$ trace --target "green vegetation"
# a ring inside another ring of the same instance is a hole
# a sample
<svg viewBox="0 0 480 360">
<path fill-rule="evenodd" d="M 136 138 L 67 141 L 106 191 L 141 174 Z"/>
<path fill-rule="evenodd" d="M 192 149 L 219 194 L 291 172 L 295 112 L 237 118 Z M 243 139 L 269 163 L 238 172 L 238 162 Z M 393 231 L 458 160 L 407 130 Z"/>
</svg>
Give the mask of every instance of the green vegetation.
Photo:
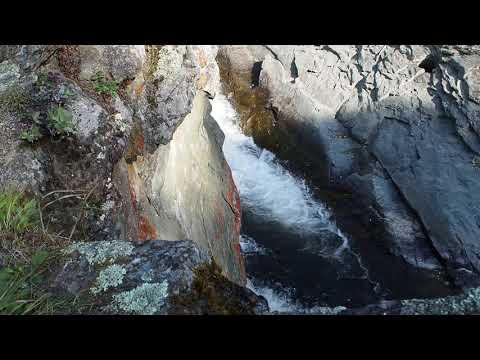
<svg viewBox="0 0 480 360">
<path fill-rule="evenodd" d="M 35 125 L 31 127 L 32 128 L 28 131 L 21 132 L 20 139 L 26 141 L 30 143 L 33 143 L 39 140 L 42 136 L 42 135 L 38 126 Z"/>
<path fill-rule="evenodd" d="M 91 79 L 91 80 L 94 84 L 94 88 L 97 93 L 102 94 L 107 94 L 113 97 L 117 95 L 119 85 L 117 81 L 111 80 L 107 80 L 104 75 L 101 71 L 98 71 Z"/>
<path fill-rule="evenodd" d="M 38 202 L 34 199 L 27 200 L 21 193 L 11 191 L 11 192 L 0 193 L 0 233 L 9 233 L 17 236 L 21 235 L 27 231 L 32 230 L 39 224 L 39 207 Z"/>
<path fill-rule="evenodd" d="M 49 79 L 49 74 L 45 72 L 40 72 L 37 77 L 37 82 L 40 87 L 51 88 L 53 87 L 53 81 Z"/>
<path fill-rule="evenodd" d="M 0 314 L 45 314 L 55 312 L 61 301 L 55 298 L 45 290 L 46 278 L 46 273 L 54 258 L 58 253 L 57 244 L 53 240 L 54 236 L 46 233 L 43 224 L 39 201 L 18 191 L 11 190 L 0 193 L 0 262 L 3 267 L 0 266 Z"/>
<path fill-rule="evenodd" d="M 153 81 L 155 72 L 156 72 L 160 55 L 160 49 L 163 47 L 160 45 L 146 45 L 145 47 L 147 52 L 146 67 L 147 70 L 145 76 L 148 81 Z"/>
<path fill-rule="evenodd" d="M 5 265 L 15 264 L 24 262 L 38 249 L 42 246 L 43 239 L 40 230 L 41 218 L 39 204 L 37 200 L 27 198 L 24 194 L 14 191 L 0 192 L 0 255 L 3 255 Z"/>
<path fill-rule="evenodd" d="M 43 279 L 43 274 L 47 268 L 45 266 L 49 253 L 45 251 L 38 251 L 32 257 L 28 265 L 18 265 L 14 267 L 5 267 L 0 270 L 0 314 L 5 315 L 47 314 L 54 312 L 55 307 L 60 303 L 53 300 L 45 291 L 41 290 L 41 286 Z"/>
<path fill-rule="evenodd" d="M 26 91 L 19 86 L 16 85 L 11 87 L 0 95 L 0 107 L 12 113 L 24 113 L 27 109 L 31 101 Z"/>
<path fill-rule="evenodd" d="M 170 303 L 172 307 L 170 311 L 173 314 L 190 314 L 190 310 L 194 314 L 199 311 L 203 314 L 222 315 L 241 315 L 254 314 L 253 308 L 254 304 L 250 301 L 241 300 L 241 288 L 237 285 L 227 280 L 222 274 L 221 268 L 212 259 L 211 263 L 201 265 L 194 270 L 194 278 L 192 284 L 191 289 L 177 294 L 172 294 L 170 298 Z"/>
<path fill-rule="evenodd" d="M 73 134 L 75 131 L 74 125 L 72 121 L 72 114 L 60 105 L 58 107 L 48 112 L 48 117 L 49 125 L 56 135 L 60 135 L 61 136 Z"/>
<path fill-rule="evenodd" d="M 48 112 L 48 129 L 51 134 L 62 137 L 74 134 L 76 130 L 73 121 L 73 115 L 60 104 L 56 108 L 52 109 Z M 40 112 L 35 112 L 31 115 L 34 124 L 29 130 L 21 133 L 20 139 L 28 142 L 33 143 L 39 140 L 43 136 L 40 131 L 40 126 L 42 126 L 42 122 L 40 120 Z"/>
</svg>

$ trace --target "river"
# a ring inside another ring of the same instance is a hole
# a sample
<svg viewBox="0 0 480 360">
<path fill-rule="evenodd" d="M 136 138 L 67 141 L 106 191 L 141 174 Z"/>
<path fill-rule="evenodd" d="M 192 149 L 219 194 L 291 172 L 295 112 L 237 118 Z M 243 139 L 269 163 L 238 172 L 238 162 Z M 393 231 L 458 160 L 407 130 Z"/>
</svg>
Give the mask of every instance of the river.
<svg viewBox="0 0 480 360">
<path fill-rule="evenodd" d="M 213 116 L 225 134 L 223 149 L 227 161 L 231 168 L 235 182 L 239 191 L 243 212 L 242 221 L 241 247 L 245 257 L 249 289 L 266 298 L 272 311 L 308 311 L 317 307 L 330 306 L 342 306 L 353 307 L 368 304 L 378 299 L 377 284 L 369 279 L 368 271 L 362 264 L 361 257 L 351 249 L 348 238 L 338 229 L 331 214 L 324 204 L 314 198 L 305 181 L 290 172 L 282 162 L 271 152 L 256 145 L 251 137 L 245 136 L 238 125 L 238 117 L 228 98 L 222 94 L 217 94 L 211 102 Z"/>
</svg>

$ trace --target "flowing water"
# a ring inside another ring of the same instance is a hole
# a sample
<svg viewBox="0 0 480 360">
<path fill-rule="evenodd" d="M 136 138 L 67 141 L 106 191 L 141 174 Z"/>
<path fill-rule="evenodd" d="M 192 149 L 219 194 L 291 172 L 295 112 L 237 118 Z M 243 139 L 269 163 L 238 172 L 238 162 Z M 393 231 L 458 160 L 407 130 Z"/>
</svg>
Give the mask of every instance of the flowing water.
<svg viewBox="0 0 480 360">
<path fill-rule="evenodd" d="M 316 307 L 329 306 L 358 306 L 374 301 L 377 296 L 375 290 L 376 284 L 369 280 L 368 274 L 359 257 L 350 247 L 349 240 L 337 227 L 328 210 L 323 204 L 314 198 L 305 181 L 292 174 L 274 154 L 257 146 L 251 137 L 245 136 L 238 125 L 239 120 L 235 111 L 228 99 L 219 93 L 212 101 L 212 115 L 225 134 L 223 149 L 226 158 L 232 170 L 234 180 L 239 190 L 243 213 L 242 224 L 241 246 L 245 257 L 248 277 L 248 287 L 268 300 L 271 311 L 307 311 Z"/>
</svg>

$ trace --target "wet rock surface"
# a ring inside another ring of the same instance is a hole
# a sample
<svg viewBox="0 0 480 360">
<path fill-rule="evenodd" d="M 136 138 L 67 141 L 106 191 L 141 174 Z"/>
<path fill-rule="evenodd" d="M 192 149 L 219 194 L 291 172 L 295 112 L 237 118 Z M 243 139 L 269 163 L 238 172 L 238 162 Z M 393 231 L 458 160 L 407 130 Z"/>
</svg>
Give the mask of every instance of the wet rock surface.
<svg viewBox="0 0 480 360">
<path fill-rule="evenodd" d="M 480 296 L 478 288 L 471 288 L 466 290 L 463 294 L 441 298 L 427 299 L 412 299 L 397 301 L 385 301 L 367 306 L 362 308 L 350 309 L 345 309 L 338 313 L 341 315 L 480 315 Z"/>
</svg>

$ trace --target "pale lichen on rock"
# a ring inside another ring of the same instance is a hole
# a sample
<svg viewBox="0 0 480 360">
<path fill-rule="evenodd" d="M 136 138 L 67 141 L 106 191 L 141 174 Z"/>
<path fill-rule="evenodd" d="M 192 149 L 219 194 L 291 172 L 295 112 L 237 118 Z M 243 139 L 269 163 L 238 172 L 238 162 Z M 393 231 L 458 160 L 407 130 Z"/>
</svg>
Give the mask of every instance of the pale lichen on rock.
<svg viewBox="0 0 480 360">
<path fill-rule="evenodd" d="M 161 283 L 145 283 L 131 290 L 117 294 L 113 296 L 112 309 L 119 311 L 141 315 L 152 315 L 158 312 L 160 308 L 164 305 L 167 296 L 168 284 L 166 280 Z"/>
<path fill-rule="evenodd" d="M 87 243 L 75 243 L 70 246 L 64 251 L 67 255 L 77 251 L 82 255 L 84 255 L 87 261 L 91 265 L 100 264 L 107 261 L 112 262 L 116 260 L 117 258 L 129 256 L 135 247 L 129 242 L 121 241 L 103 241 L 105 242 Z"/>
<path fill-rule="evenodd" d="M 5 62 L 0 63 L 0 93 L 8 89 L 17 82 L 20 77 L 19 68 L 17 65 L 7 61 L 3 61 Z"/>
<path fill-rule="evenodd" d="M 114 264 L 101 271 L 97 279 L 97 286 L 90 289 L 93 294 L 97 294 L 101 292 L 104 292 L 111 288 L 114 288 L 122 284 L 126 270 L 122 265 Z"/>
</svg>

